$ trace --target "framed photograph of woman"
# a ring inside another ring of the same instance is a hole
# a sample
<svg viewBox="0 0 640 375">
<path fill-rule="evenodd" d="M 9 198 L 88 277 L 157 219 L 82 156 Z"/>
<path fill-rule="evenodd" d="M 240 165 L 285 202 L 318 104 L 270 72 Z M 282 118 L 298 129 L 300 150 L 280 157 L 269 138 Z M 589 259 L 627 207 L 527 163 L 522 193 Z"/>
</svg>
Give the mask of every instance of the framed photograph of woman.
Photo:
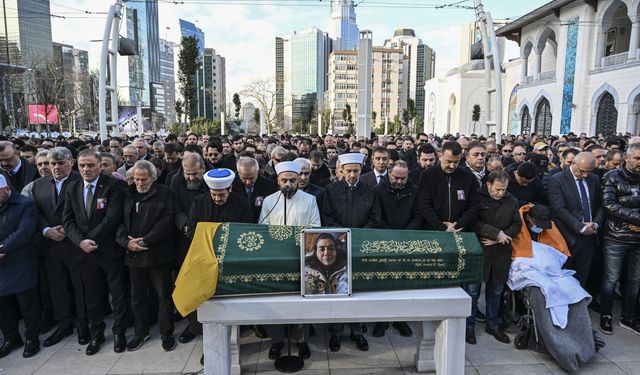
<svg viewBox="0 0 640 375">
<path fill-rule="evenodd" d="M 349 229 L 306 229 L 301 232 L 301 294 L 305 297 L 348 297 L 352 295 L 351 258 L 351 233 Z"/>
</svg>

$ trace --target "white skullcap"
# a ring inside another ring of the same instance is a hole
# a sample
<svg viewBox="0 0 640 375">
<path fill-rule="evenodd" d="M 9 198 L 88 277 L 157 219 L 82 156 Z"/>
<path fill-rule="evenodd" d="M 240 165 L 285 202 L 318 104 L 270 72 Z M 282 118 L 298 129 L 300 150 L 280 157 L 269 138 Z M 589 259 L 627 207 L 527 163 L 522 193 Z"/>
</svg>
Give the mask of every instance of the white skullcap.
<svg viewBox="0 0 640 375">
<path fill-rule="evenodd" d="M 340 160 L 340 165 L 343 166 L 349 164 L 358 164 L 362 165 L 364 161 L 364 155 L 360 153 L 346 153 L 338 156 L 339 162 Z"/>
<path fill-rule="evenodd" d="M 235 174 L 232 170 L 224 168 L 220 168 L 216 169 L 213 169 L 204 174 L 204 179 L 209 188 L 213 190 L 221 190 L 229 188 L 232 184 L 235 178 Z"/>
<path fill-rule="evenodd" d="M 0 176 L 0 188 L 4 188 L 8 186 L 7 182 L 5 178 L 1 173 Z"/>
<path fill-rule="evenodd" d="M 300 174 L 301 170 L 301 166 L 297 163 L 292 161 L 285 161 L 287 162 L 282 162 L 278 163 L 275 167 L 276 174 L 279 175 L 280 173 L 287 172 L 292 172 L 298 174 Z"/>
</svg>

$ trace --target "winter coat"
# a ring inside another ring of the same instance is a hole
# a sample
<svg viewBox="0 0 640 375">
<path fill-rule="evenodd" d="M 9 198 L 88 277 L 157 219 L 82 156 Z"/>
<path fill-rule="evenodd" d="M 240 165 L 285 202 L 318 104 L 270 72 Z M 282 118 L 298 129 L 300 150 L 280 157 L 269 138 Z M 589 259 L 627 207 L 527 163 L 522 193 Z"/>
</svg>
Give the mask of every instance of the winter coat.
<svg viewBox="0 0 640 375">
<path fill-rule="evenodd" d="M 602 200 L 606 215 L 605 232 L 605 239 L 608 239 L 620 242 L 638 244 L 640 241 L 640 232 L 633 232 L 629 227 L 629 223 L 640 227 L 640 174 L 635 174 L 628 171 L 623 163 L 620 167 L 605 174 L 603 181 Z"/>
<path fill-rule="evenodd" d="M 0 208 L 0 253 L 7 254 L 0 261 L 0 297 L 14 294 L 34 288 L 38 285 L 37 258 L 36 246 L 32 242 L 35 233 L 37 222 L 37 208 L 35 202 L 23 196 L 16 190 L 12 189 L 11 194 L 6 202 Z"/>
<path fill-rule="evenodd" d="M 480 211 L 479 217 L 473 229 L 479 238 L 487 238 L 495 241 L 500 231 L 503 231 L 507 236 L 514 238 L 519 234 L 522 224 L 518 210 L 519 206 L 517 199 L 507 192 L 500 200 L 496 200 L 491 197 L 485 184 L 479 191 Z M 483 246 L 483 280 L 488 281 L 490 275 L 492 283 L 506 283 L 511 263 L 512 248 L 512 244 L 498 244 L 490 246 Z"/>
</svg>

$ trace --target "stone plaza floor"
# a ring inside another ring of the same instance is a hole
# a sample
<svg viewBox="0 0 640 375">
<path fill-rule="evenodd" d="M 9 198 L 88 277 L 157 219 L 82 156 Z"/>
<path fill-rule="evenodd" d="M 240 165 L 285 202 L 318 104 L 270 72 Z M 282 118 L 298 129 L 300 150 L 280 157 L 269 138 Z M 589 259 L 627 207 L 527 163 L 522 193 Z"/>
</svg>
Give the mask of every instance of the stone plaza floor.
<svg viewBox="0 0 640 375">
<path fill-rule="evenodd" d="M 85 355 L 85 346 L 78 346 L 75 335 L 53 347 L 42 349 L 34 358 L 22 359 L 22 350 L 17 350 L 9 356 L 0 360 L 0 375 L 62 375 L 147 374 L 151 375 L 201 373 L 202 367 L 199 362 L 202 352 L 201 337 L 187 344 L 179 344 L 173 352 L 162 352 L 157 326 L 151 332 L 152 338 L 137 351 L 118 354 L 113 352 L 112 334 L 106 332 L 107 340 L 100 352 L 91 357 Z M 361 352 L 347 336 L 343 336 L 341 351 L 333 353 L 327 349 L 328 336 L 320 326 L 316 335 L 309 340 L 312 353 L 300 374 L 311 375 L 362 375 L 369 374 L 392 375 L 417 374 L 413 365 L 413 358 L 415 351 L 415 337 L 405 338 L 400 336 L 394 328 L 389 329 L 386 336 L 379 338 L 366 335 L 370 345 L 369 352 Z M 484 324 L 478 323 L 476 327 L 477 345 L 466 345 L 465 374 L 566 374 L 555 363 L 553 358 L 526 350 L 517 350 L 512 344 L 503 344 L 484 333 Z M 615 319 L 614 336 L 601 335 L 608 344 L 577 374 L 620 375 L 640 375 L 640 336 L 619 328 Z M 242 374 L 260 375 L 279 374 L 267 356 L 270 345 L 270 339 L 260 340 L 249 331 L 245 331 L 241 339 Z M 176 324 L 176 339 L 186 324 L 184 320 Z M 598 315 L 591 311 L 593 327 L 597 327 Z M 517 332 L 517 328 L 511 328 L 508 333 L 512 340 Z M 132 329 L 128 329 L 128 337 L 132 336 Z M 370 323 L 369 332 L 374 327 Z"/>
</svg>

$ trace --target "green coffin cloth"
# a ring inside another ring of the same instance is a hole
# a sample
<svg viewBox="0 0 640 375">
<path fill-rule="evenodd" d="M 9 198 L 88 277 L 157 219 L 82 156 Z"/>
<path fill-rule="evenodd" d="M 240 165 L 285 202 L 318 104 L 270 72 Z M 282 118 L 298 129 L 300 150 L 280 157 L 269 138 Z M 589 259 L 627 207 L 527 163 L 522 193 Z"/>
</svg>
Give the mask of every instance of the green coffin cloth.
<svg viewBox="0 0 640 375">
<path fill-rule="evenodd" d="M 482 249 L 474 233 L 455 233 L 408 230 L 351 229 L 352 269 L 352 291 L 416 289 L 453 286 L 482 282 Z M 216 295 L 264 294 L 269 293 L 300 293 L 300 235 L 303 227 L 224 223 L 216 231 L 213 242 L 213 248 L 219 263 L 219 271 Z"/>
</svg>

